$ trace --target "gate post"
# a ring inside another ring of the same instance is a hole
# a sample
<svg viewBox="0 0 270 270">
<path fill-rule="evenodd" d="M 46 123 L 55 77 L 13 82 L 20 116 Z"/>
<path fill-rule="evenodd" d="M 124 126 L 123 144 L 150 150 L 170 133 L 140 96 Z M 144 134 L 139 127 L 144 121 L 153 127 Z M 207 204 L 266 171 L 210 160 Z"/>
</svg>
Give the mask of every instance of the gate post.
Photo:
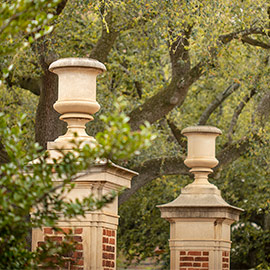
<svg viewBox="0 0 270 270">
<path fill-rule="evenodd" d="M 230 270 L 230 249 L 231 245 L 230 236 L 230 228 L 232 223 L 238 220 L 242 209 L 234 207 L 225 202 L 221 196 L 221 193 L 216 186 L 208 182 L 208 174 L 212 172 L 212 168 L 218 164 L 218 160 L 215 157 L 215 138 L 222 133 L 218 128 L 207 126 L 186 127 L 182 132 L 188 139 L 188 156 L 184 163 L 191 168 L 190 172 L 195 176 L 194 182 L 183 188 L 179 197 L 170 203 L 158 206 L 161 212 L 161 217 L 167 219 L 170 223 L 170 270 Z"/>
<path fill-rule="evenodd" d="M 49 70 L 57 74 L 59 79 L 59 88 L 58 99 L 54 105 L 55 110 L 61 114 L 60 119 L 68 122 L 68 129 L 66 134 L 57 138 L 54 142 L 48 142 L 47 147 L 51 158 L 56 158 L 61 155 L 57 149 L 61 149 L 64 151 L 72 151 L 73 144 L 70 142 L 74 137 L 74 131 L 79 135 L 75 138 L 85 144 L 92 144 L 95 139 L 89 136 L 85 131 L 85 124 L 93 119 L 92 115 L 98 111 L 100 107 L 96 100 L 96 76 L 106 70 L 105 66 L 96 60 L 83 58 L 65 58 L 55 61 L 50 65 Z M 104 206 L 101 210 L 95 211 L 88 211 L 84 217 L 67 220 L 63 218 L 58 222 L 58 226 L 62 228 L 64 232 L 71 232 L 76 243 L 76 250 L 72 256 L 76 260 L 64 269 L 89 270 L 112 270 L 116 269 L 116 241 L 118 221 L 118 197 L 113 202 Z M 84 174 L 74 182 L 76 187 L 66 196 L 71 199 L 82 199 L 91 195 L 101 199 L 103 195 L 107 194 L 114 190 L 117 191 L 124 187 L 130 187 L 131 180 L 137 173 L 114 164 L 109 164 L 100 162 L 89 169 L 87 174 Z M 64 235 L 53 231 L 52 228 L 34 229 L 32 233 L 32 248 L 34 249 L 48 237 L 56 241 L 62 241 Z M 60 179 L 52 181 L 62 181 Z"/>
</svg>

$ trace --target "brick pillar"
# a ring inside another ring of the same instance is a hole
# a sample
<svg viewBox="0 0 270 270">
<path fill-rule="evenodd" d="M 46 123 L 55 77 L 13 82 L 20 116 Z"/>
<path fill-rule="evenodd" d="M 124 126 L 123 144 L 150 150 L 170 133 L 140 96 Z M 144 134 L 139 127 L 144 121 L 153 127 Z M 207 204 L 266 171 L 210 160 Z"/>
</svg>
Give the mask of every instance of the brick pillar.
<svg viewBox="0 0 270 270">
<path fill-rule="evenodd" d="M 225 202 L 216 186 L 208 182 L 208 174 L 212 172 L 212 168 L 219 164 L 215 157 L 215 138 L 222 132 L 218 129 L 213 127 L 203 126 L 185 128 L 182 133 L 188 137 L 188 156 L 184 163 L 189 167 L 193 169 L 189 170 L 195 175 L 195 181 L 183 188 L 178 198 L 167 204 L 158 206 L 161 212 L 161 216 L 170 222 L 170 270 L 229 270 L 229 257 L 231 244 L 230 237 L 230 227 L 233 222 L 238 220 L 241 209 L 232 206 Z"/>
<path fill-rule="evenodd" d="M 118 217 L 118 202 L 117 197 L 113 202 L 103 207 L 101 210 L 93 212 L 87 212 L 84 218 L 79 218 L 67 220 L 62 219 L 58 222 L 58 226 L 66 232 L 71 231 L 73 239 L 76 245 L 76 251 L 73 255 L 74 262 L 72 269 L 83 270 L 111 270 L 116 269 L 116 252 Z M 136 174 L 129 170 L 116 165 L 110 164 L 110 166 L 100 164 L 89 169 L 89 173 L 76 180 L 75 188 L 69 193 L 68 197 L 81 199 L 92 194 L 98 198 L 107 193 L 125 186 L 129 187 L 131 179 Z M 32 233 L 32 248 L 34 249 L 47 238 L 51 238 L 51 240 L 58 242 L 63 240 L 64 235 L 52 231 L 52 228 L 43 228 L 43 231 L 35 228 Z"/>
<path fill-rule="evenodd" d="M 92 114 L 98 111 L 100 107 L 96 100 L 96 76 L 106 70 L 105 66 L 101 63 L 92 59 L 65 58 L 52 63 L 49 70 L 59 75 L 59 93 L 57 102 L 54 104 L 54 108 L 61 114 L 60 119 L 68 122 L 68 129 L 66 134 L 57 138 L 54 142 L 48 142 L 47 147 L 51 158 L 57 158 L 61 155 L 57 149 L 62 149 L 66 151 L 72 151 L 72 145 L 69 140 L 74 139 L 74 131 L 77 135 L 76 140 L 89 144 L 93 147 L 95 139 L 86 134 L 85 129 L 85 124 L 93 119 Z M 58 225 L 65 231 L 71 231 L 73 240 L 76 244 L 76 251 L 69 256 L 73 259 L 66 269 L 79 270 L 111 270 L 116 269 L 116 241 L 118 221 L 118 200 L 117 198 L 111 203 L 104 206 L 101 210 L 93 212 L 87 212 L 84 217 L 67 220 L 63 218 L 59 220 Z M 75 188 L 66 196 L 70 199 L 80 199 L 92 195 L 96 198 L 101 198 L 112 191 L 117 191 L 125 187 L 130 187 L 131 180 L 137 173 L 111 163 L 109 164 L 101 162 L 91 168 L 75 181 Z M 32 235 L 32 248 L 34 249 L 48 238 L 58 242 L 63 241 L 64 234 L 53 232 L 51 228 L 43 228 L 43 230 L 37 229 L 33 230 Z M 57 182 L 62 181 L 59 178 Z"/>
</svg>

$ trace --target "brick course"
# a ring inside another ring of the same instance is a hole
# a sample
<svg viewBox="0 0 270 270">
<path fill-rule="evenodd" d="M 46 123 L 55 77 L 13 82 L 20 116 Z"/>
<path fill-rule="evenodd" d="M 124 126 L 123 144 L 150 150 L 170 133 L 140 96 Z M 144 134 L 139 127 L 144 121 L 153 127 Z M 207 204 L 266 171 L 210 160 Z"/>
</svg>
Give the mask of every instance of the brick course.
<svg viewBox="0 0 270 270">
<path fill-rule="evenodd" d="M 116 265 L 115 266 L 116 257 L 115 252 L 116 254 L 116 234 L 115 230 L 105 229 L 104 227 L 103 232 L 103 237 L 102 241 L 103 243 L 102 248 L 103 254 L 102 252 L 102 257 L 103 261 L 102 262 L 103 270 L 110 270 L 115 269 Z"/>
<path fill-rule="evenodd" d="M 193 251 L 180 251 L 179 253 L 180 259 L 179 270 L 209 270 L 209 252 L 207 251 L 196 251 L 191 250 Z"/>
<path fill-rule="evenodd" d="M 83 270 L 84 261 L 83 254 L 82 236 L 81 235 L 83 232 L 83 228 L 74 228 L 76 229 L 64 227 L 66 228 L 61 228 L 60 227 L 61 231 L 55 231 L 51 228 L 43 228 L 44 237 L 44 241 L 42 241 L 38 242 L 38 246 L 41 246 L 45 241 L 49 239 L 52 241 L 58 242 L 59 243 L 63 241 L 66 235 L 66 234 L 71 235 L 71 239 L 75 244 L 76 242 L 75 251 L 68 255 L 65 258 L 67 261 L 64 266 L 65 267 L 61 267 L 61 270 L 67 270 L 65 269 L 76 270 Z M 47 267 L 49 268 L 43 267 L 41 265 L 40 269 L 52 269 L 52 267 Z M 59 270 L 59 267 L 54 268 Z"/>
<path fill-rule="evenodd" d="M 230 253 L 227 251 L 223 251 L 222 254 L 222 270 L 229 270 L 230 264 Z"/>
</svg>

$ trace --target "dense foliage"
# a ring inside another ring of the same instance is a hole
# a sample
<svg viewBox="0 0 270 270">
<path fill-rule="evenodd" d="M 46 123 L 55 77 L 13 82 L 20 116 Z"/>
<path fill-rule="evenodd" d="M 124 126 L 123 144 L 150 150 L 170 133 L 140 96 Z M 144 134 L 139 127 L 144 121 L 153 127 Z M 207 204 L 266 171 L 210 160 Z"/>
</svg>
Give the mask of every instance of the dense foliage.
<svg viewBox="0 0 270 270">
<path fill-rule="evenodd" d="M 51 32 L 53 27 L 49 25 L 55 17 L 56 13 L 55 7 L 60 3 L 60 0 L 48 0 L 44 1 L 40 0 L 34 1 L 29 0 L 13 1 L 8 0 L 2 2 L 0 6 L 0 37 L 1 43 L 0 52 L 0 56 L 4 56 L 2 60 L 0 72 L 2 77 L 6 78 L 13 67 L 12 57 L 17 49 L 17 56 L 28 46 L 37 39 Z"/>
<path fill-rule="evenodd" d="M 68 199 L 67 196 L 74 186 L 77 178 L 76 173 L 86 172 L 90 166 L 95 164 L 97 158 L 107 160 L 112 160 L 112 154 L 115 161 L 130 157 L 134 153 L 138 154 L 139 149 L 148 145 L 153 138 L 148 129 L 142 126 L 142 132 L 131 132 L 127 123 L 128 117 L 121 110 L 121 105 L 118 104 L 113 115 L 102 117 L 108 128 L 102 133 L 98 133 L 95 148 L 88 145 L 80 148 L 80 143 L 74 141 L 74 148 L 72 152 L 64 153 L 59 149 L 62 154 L 62 158 L 51 160 L 48 152 L 40 152 L 41 148 L 37 143 L 31 143 L 26 148 L 26 143 L 23 139 L 29 130 L 25 124 L 26 115 L 14 126 L 9 128 L 2 113 L 0 119 L 0 134 L 10 161 L 0 166 L 1 177 L 0 182 L 0 203 L 1 207 L 0 218 L 0 248 L 1 252 L 0 269 L 36 269 L 40 263 L 48 262 L 47 258 L 53 254 L 57 253 L 59 257 L 55 264 L 60 262 L 61 254 L 66 254 L 73 247 L 68 238 L 60 246 L 52 242 L 47 243 L 34 252 L 28 250 L 27 235 L 32 228 L 52 227 L 57 230 L 57 222 L 60 217 L 69 218 L 77 216 L 83 216 L 86 211 L 98 209 L 115 198 L 115 194 L 107 194 L 101 199 L 94 199 L 92 196 L 74 200 Z M 56 186 L 53 179 L 62 179 Z"/>
</svg>

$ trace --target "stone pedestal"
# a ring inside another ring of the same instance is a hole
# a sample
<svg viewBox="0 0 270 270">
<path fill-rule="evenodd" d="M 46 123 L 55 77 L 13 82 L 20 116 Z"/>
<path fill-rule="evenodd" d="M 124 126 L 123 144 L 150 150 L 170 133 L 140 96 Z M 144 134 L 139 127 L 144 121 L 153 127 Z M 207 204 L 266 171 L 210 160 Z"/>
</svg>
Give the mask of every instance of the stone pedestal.
<svg viewBox="0 0 270 270">
<path fill-rule="evenodd" d="M 170 270 L 228 270 L 230 267 L 230 249 L 231 245 L 230 234 L 230 227 L 233 222 L 238 220 L 241 209 L 232 206 L 225 202 L 216 186 L 208 182 L 208 174 L 212 172 L 212 168 L 219 163 L 215 158 L 215 139 L 222 131 L 213 127 L 203 127 L 193 127 L 183 130 L 183 134 L 188 137 L 188 156 L 185 162 L 185 164 L 193 169 L 189 170 L 195 175 L 195 181 L 182 189 L 180 196 L 173 201 L 167 204 L 158 206 L 161 212 L 161 216 L 170 222 L 170 247 L 171 255 L 170 259 L 171 263 Z"/>
</svg>

